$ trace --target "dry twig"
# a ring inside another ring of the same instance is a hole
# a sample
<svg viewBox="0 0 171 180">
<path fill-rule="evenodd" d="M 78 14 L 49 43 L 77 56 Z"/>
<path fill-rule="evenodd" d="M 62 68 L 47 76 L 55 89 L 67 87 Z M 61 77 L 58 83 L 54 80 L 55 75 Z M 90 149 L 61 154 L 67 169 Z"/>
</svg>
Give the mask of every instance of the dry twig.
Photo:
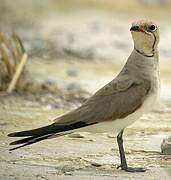
<svg viewBox="0 0 171 180">
<path fill-rule="evenodd" d="M 1 68 L 3 73 L 0 72 L 0 90 L 2 91 L 6 91 L 7 93 L 11 93 L 16 87 L 20 87 L 19 83 L 21 83 L 22 82 L 18 80 L 21 78 L 24 82 L 25 69 L 24 67 L 27 60 L 27 55 L 24 48 L 22 43 L 19 37 L 15 34 L 14 34 L 10 37 L 8 37 L 4 34 L 0 32 L 0 65 L 3 67 L 0 67 Z"/>
<path fill-rule="evenodd" d="M 19 65 L 18 66 L 14 75 L 11 81 L 7 90 L 7 93 L 11 93 L 15 88 L 15 86 L 17 82 L 17 81 L 19 78 L 21 74 L 25 64 L 27 60 L 27 55 L 28 54 L 24 53 L 21 60 Z"/>
</svg>

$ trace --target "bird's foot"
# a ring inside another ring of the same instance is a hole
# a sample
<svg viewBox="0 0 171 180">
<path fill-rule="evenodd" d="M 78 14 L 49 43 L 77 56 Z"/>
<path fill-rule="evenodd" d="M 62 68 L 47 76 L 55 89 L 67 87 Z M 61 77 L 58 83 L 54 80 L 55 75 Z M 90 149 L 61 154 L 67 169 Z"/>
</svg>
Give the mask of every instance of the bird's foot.
<svg viewBox="0 0 171 180">
<path fill-rule="evenodd" d="M 121 168 L 121 170 L 123 170 L 127 172 L 144 172 L 148 169 L 142 168 L 137 167 L 139 168 L 134 167 L 136 168 L 125 166 L 127 167 L 124 167 L 120 165 L 116 168 L 118 169 Z"/>
</svg>

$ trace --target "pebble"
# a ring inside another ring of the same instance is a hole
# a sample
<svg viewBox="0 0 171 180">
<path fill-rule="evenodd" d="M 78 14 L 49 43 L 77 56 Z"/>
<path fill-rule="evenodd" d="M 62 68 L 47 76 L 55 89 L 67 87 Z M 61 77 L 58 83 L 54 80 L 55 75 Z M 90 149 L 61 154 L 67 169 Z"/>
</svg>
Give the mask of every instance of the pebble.
<svg viewBox="0 0 171 180">
<path fill-rule="evenodd" d="M 167 155 L 171 155 L 171 136 L 167 137 L 169 138 L 164 138 L 162 143 L 161 146 L 161 150 L 162 154 Z"/>
</svg>

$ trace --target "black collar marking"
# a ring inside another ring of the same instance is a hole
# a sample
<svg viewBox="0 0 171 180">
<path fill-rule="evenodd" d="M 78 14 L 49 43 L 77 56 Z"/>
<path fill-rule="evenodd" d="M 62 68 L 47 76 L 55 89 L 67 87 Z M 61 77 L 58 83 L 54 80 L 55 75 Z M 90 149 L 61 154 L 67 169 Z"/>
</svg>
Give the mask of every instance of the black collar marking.
<svg viewBox="0 0 171 180">
<path fill-rule="evenodd" d="M 149 55 L 148 55 L 142 52 L 135 48 L 134 48 L 138 53 L 146 57 L 153 57 L 154 55 L 155 54 Z"/>
<path fill-rule="evenodd" d="M 154 37 L 154 42 L 152 48 L 152 55 L 148 55 L 142 52 L 135 48 L 134 49 L 140 54 L 146 57 L 153 57 L 154 55 L 154 53 L 155 49 L 154 51 L 155 44 L 157 39 L 155 35 L 152 33 Z"/>
</svg>

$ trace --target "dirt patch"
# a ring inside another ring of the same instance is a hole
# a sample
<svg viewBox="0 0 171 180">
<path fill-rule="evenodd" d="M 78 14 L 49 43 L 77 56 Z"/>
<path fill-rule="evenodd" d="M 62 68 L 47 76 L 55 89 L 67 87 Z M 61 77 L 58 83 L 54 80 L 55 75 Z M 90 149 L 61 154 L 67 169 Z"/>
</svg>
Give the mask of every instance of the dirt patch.
<svg viewBox="0 0 171 180">
<path fill-rule="evenodd" d="M 144 173 L 126 173 L 116 168 L 119 163 L 118 149 L 115 138 L 112 133 L 102 134 L 90 134 L 86 133 L 76 134 L 46 141 L 12 152 L 8 151 L 11 140 L 6 134 L 17 131 L 34 128 L 52 123 L 53 119 L 77 107 L 82 103 L 93 93 L 98 89 L 113 79 L 120 70 L 131 51 L 132 45 L 131 37 L 129 31 L 130 24 L 135 17 L 125 14 L 118 13 L 116 6 L 115 13 L 109 11 L 77 9 L 77 11 L 73 10 L 66 10 L 70 6 L 65 6 L 64 1 L 60 1 L 60 7 L 54 6 L 55 11 L 47 12 L 49 8 L 46 3 L 41 5 L 35 5 L 34 11 L 30 1 L 21 6 L 12 4 L 11 1 L 5 1 L 8 8 L 3 10 L 4 14 L 1 24 L 1 30 L 8 32 L 15 30 L 17 34 L 21 37 L 29 57 L 27 67 L 30 78 L 34 79 L 35 86 L 31 86 L 30 91 L 16 92 L 8 96 L 0 96 L 0 179 L 66 179 L 95 179 L 109 180 L 114 179 L 171 179 L 171 156 L 161 154 L 161 143 L 165 137 L 169 137 L 171 130 L 171 97 L 170 90 L 171 86 L 170 75 L 170 47 L 168 39 L 170 36 L 170 27 L 166 18 L 163 19 L 156 16 L 157 21 L 161 23 L 161 80 L 162 84 L 161 93 L 161 97 L 162 105 L 143 117 L 126 130 L 124 137 L 125 147 L 129 165 L 146 167 L 148 171 Z M 131 12 L 135 12 L 137 6 L 131 5 Z M 147 7 L 147 2 L 143 1 L 137 3 L 144 3 L 143 7 Z M 18 6 L 21 11 L 15 11 Z M 163 11 L 166 7 L 162 3 Z M 157 3 L 154 8 L 159 8 Z M 127 11 L 130 9 L 125 6 Z M 79 3 L 75 5 L 79 7 Z M 136 19 L 140 16 L 136 15 Z M 150 12 L 153 10 L 149 8 Z"/>
</svg>

